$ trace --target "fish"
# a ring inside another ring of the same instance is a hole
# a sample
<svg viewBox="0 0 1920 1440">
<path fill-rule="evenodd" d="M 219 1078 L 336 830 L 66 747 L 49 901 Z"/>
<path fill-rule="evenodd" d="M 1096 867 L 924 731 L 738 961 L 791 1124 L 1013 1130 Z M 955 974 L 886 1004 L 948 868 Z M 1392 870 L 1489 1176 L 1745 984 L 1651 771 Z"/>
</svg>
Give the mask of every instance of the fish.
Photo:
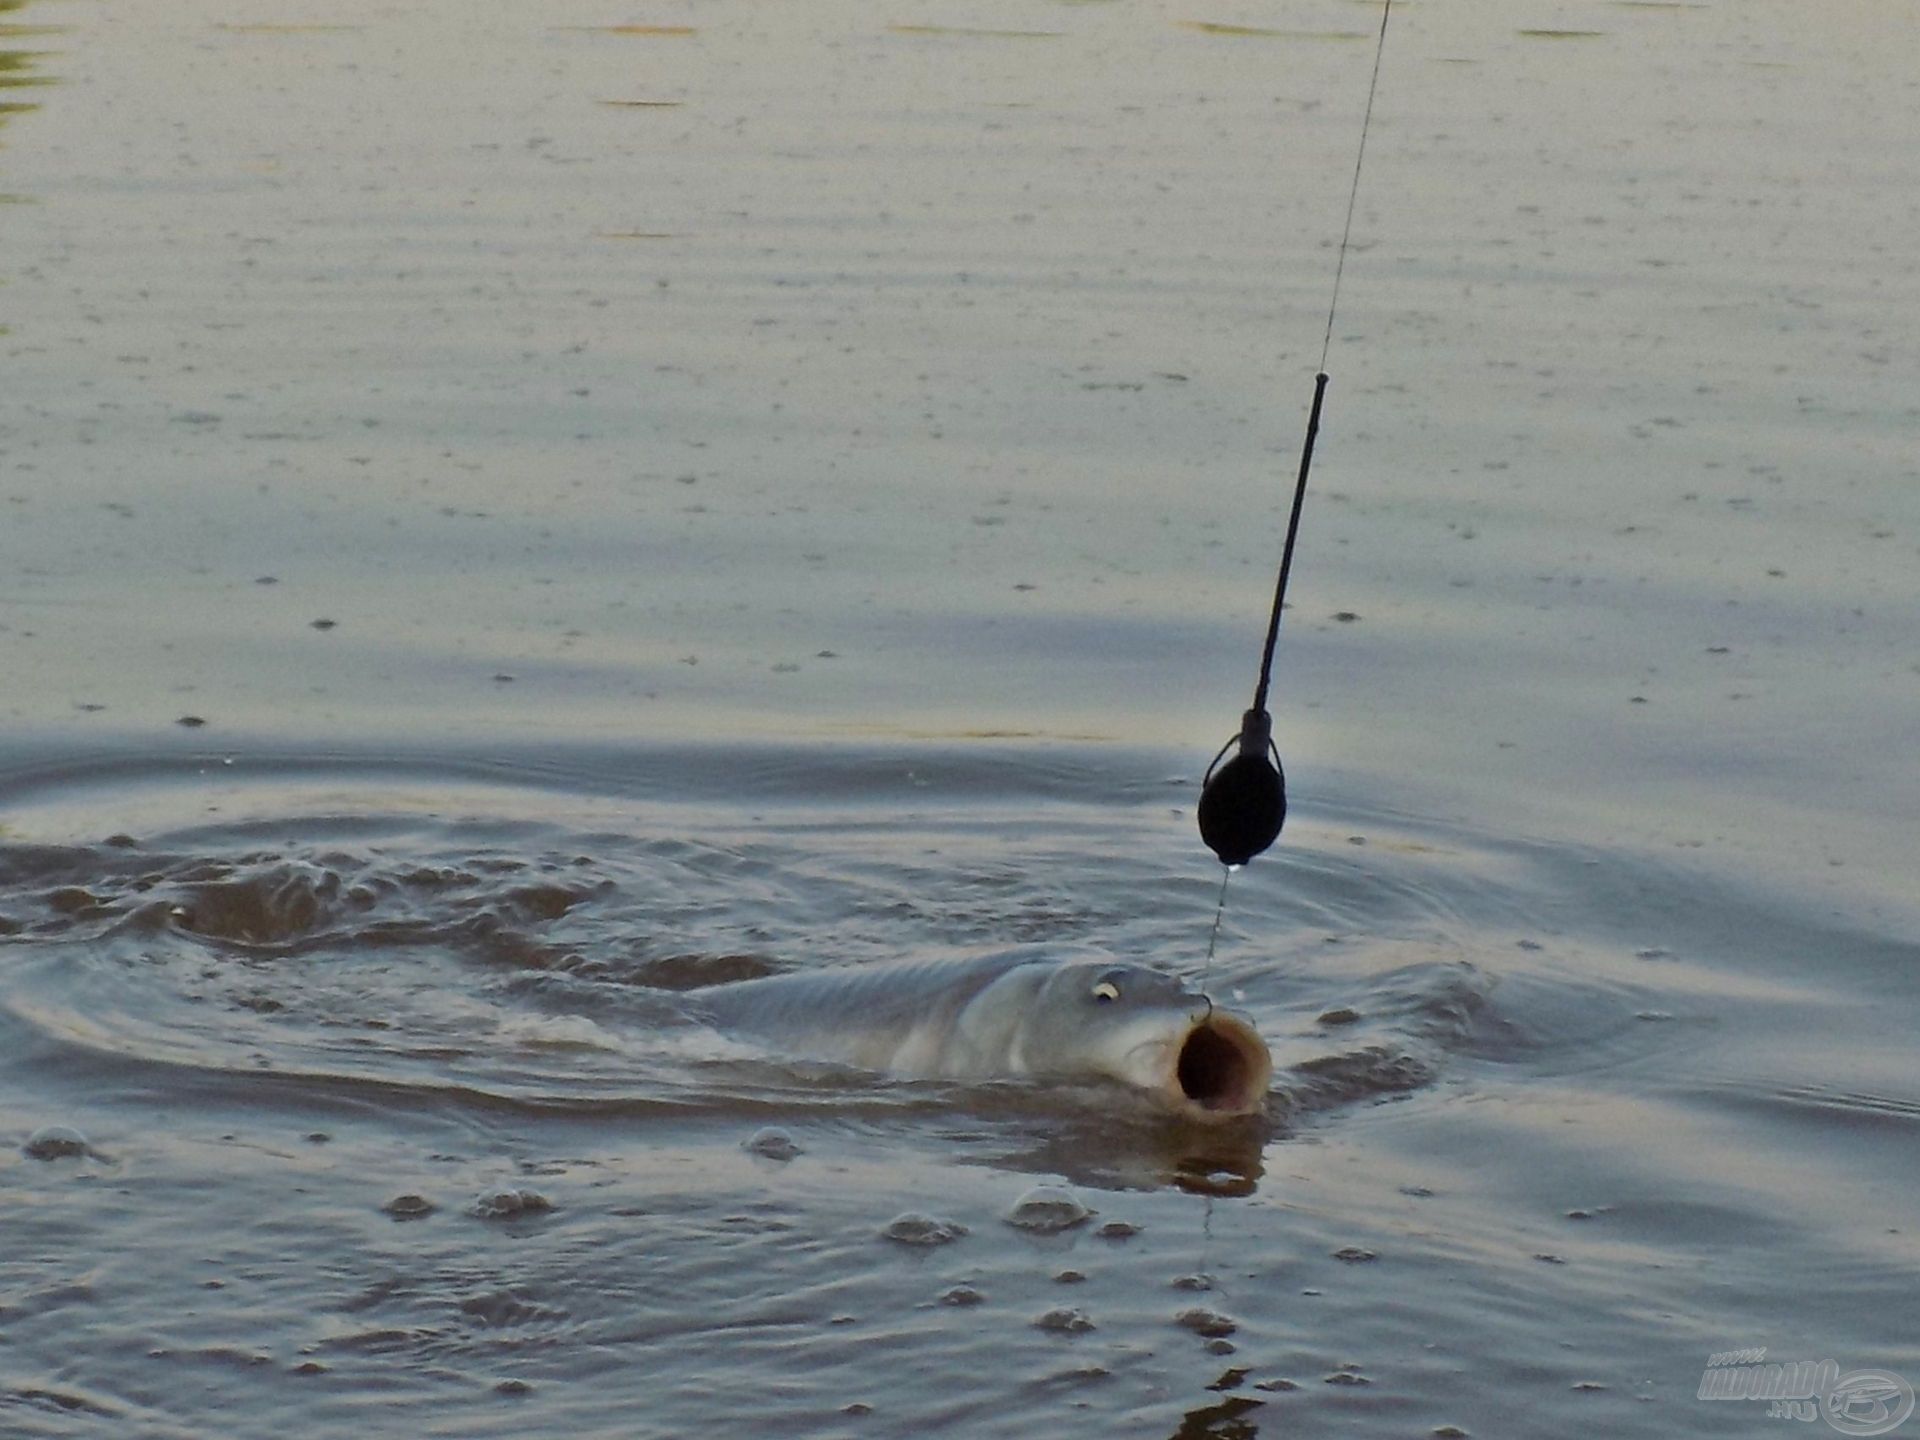
<svg viewBox="0 0 1920 1440">
<path fill-rule="evenodd" d="M 1026 949 L 818 968 L 695 988 L 681 997 L 709 1025 L 770 1044 L 797 1057 L 836 1062 L 901 1077 L 966 1080 L 1016 1078 L 1118 1081 L 1193 1119 L 1220 1121 L 1264 1112 L 1272 1070 L 1271 1053 L 1252 1022 L 1162 971 L 1096 954 L 1061 957 Z"/>
</svg>

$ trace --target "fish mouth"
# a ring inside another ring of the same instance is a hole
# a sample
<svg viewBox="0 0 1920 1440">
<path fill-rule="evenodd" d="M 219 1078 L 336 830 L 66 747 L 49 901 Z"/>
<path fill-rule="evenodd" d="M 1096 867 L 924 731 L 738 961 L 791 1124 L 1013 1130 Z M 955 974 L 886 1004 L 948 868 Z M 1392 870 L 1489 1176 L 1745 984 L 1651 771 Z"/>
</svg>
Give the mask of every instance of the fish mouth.
<svg viewBox="0 0 1920 1440">
<path fill-rule="evenodd" d="M 1179 1108 L 1201 1119 L 1218 1120 L 1263 1112 L 1273 1066 L 1268 1048 L 1252 1025 L 1235 1014 L 1215 1008 L 1191 1024 L 1171 1049 L 1171 1062 L 1162 1087 Z"/>
</svg>

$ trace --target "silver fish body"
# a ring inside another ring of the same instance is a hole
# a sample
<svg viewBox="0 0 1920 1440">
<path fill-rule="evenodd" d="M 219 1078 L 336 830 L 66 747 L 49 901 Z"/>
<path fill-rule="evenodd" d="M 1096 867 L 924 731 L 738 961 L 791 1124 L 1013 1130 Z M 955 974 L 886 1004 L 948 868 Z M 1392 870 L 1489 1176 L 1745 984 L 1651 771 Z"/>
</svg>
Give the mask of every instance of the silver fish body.
<svg viewBox="0 0 1920 1440">
<path fill-rule="evenodd" d="M 1268 1049 L 1251 1023 L 1160 971 L 1093 955 L 1061 959 L 1026 949 L 971 956 L 823 968 L 698 989 L 685 997 L 702 1017 L 719 1028 L 760 1039 L 788 1053 L 910 1077 L 973 1079 L 1009 1077 L 1104 1078 L 1131 1085 L 1196 1118 L 1221 1119 L 1262 1111 L 1272 1070 Z"/>
</svg>

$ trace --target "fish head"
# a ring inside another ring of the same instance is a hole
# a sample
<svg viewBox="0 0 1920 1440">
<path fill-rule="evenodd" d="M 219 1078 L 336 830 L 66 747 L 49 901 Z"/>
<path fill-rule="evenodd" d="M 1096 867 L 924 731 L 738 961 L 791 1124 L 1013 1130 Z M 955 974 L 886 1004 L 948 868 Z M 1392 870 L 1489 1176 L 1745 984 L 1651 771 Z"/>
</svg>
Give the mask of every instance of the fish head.
<svg viewBox="0 0 1920 1440">
<path fill-rule="evenodd" d="M 1125 963 L 1078 960 L 1058 966 L 1040 989 L 1024 1025 L 1023 1048 L 1034 1071 L 1099 1074 L 1147 1090 L 1185 1114 L 1204 1119 L 1224 1119 L 1263 1110 L 1272 1068 L 1269 1051 L 1251 1023 L 1161 971 Z"/>
</svg>

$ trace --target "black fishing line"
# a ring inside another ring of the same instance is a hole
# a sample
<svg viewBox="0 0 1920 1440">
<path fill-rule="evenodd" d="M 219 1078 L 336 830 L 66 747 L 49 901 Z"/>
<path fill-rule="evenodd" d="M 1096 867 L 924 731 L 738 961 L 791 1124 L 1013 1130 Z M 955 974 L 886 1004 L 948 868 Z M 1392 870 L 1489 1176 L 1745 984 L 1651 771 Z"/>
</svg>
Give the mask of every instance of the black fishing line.
<svg viewBox="0 0 1920 1440">
<path fill-rule="evenodd" d="M 1392 0 L 1385 0 L 1337 260 L 1326 327 L 1253 704 L 1242 716 L 1240 732 L 1218 751 L 1206 774 L 1198 807 L 1198 821 L 1204 843 L 1217 854 L 1224 868 L 1202 973 L 1203 990 L 1212 965 L 1221 928 L 1228 883 L 1235 871 L 1273 844 L 1284 822 L 1286 811 L 1284 775 L 1266 707 L 1274 657 L 1314 447 L 1329 378 L 1326 367 L 1383 53 Z M 1198 1285 L 1208 1289 L 1214 1207 L 1212 1190 L 1206 1192 Z M 1221 761 L 1237 743 L 1239 752 L 1222 767 Z"/>
<path fill-rule="evenodd" d="M 1197 814 L 1202 840 L 1231 872 L 1267 849 L 1278 836 L 1286 816 L 1285 778 L 1267 707 L 1272 668 L 1309 474 L 1329 377 L 1326 368 L 1379 76 L 1392 0 L 1385 0 L 1336 266 L 1326 327 L 1253 704 L 1242 716 L 1240 731 L 1216 755 L 1205 776 Z M 1220 917 L 1218 906 L 1213 931 L 1217 940 Z M 1237 746 L 1238 753 L 1223 765 L 1221 761 Z M 1224 906 L 1224 880 L 1220 905 Z"/>
</svg>

